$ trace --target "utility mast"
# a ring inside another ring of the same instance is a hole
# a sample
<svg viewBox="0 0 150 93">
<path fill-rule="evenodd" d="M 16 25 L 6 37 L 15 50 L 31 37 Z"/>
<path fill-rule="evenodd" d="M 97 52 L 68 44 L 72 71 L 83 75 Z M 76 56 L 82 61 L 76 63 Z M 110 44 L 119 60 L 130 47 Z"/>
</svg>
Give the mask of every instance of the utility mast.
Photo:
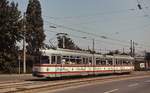
<svg viewBox="0 0 150 93">
<path fill-rule="evenodd" d="M 23 21 L 23 73 L 26 73 L 26 41 L 25 43 L 26 37 L 26 33 L 25 35 L 26 31 L 26 21 L 25 14 L 24 12 Z"/>
<path fill-rule="evenodd" d="M 130 56 L 132 56 L 133 52 L 132 40 L 130 40 Z"/>
<path fill-rule="evenodd" d="M 130 40 L 130 54 L 133 58 L 135 55 L 135 42 L 132 40 Z"/>
</svg>

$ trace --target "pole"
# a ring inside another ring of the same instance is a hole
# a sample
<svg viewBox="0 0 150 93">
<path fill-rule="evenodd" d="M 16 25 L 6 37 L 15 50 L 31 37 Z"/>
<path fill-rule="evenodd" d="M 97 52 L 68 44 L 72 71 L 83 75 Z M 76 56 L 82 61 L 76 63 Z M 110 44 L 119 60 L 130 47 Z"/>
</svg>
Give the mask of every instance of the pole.
<svg viewBox="0 0 150 93">
<path fill-rule="evenodd" d="M 123 53 L 126 53 L 124 51 L 124 47 L 123 49 Z"/>
<path fill-rule="evenodd" d="M 130 45 L 131 43 L 130 50 L 130 56 L 133 56 L 133 49 L 132 44 L 132 40 L 130 40 Z"/>
<path fill-rule="evenodd" d="M 19 53 L 18 60 L 18 68 L 19 66 L 18 70 L 18 74 L 20 74 L 20 62 L 21 58 Z"/>
<path fill-rule="evenodd" d="M 94 71 L 95 59 L 94 55 L 95 49 L 94 50 L 95 44 L 94 39 L 92 39 L 93 43 L 92 46 L 93 44 L 92 51 L 93 51 L 92 54 L 93 58 L 92 59 L 93 71 L 93 76 L 95 74 Z"/>
<path fill-rule="evenodd" d="M 24 15 L 23 20 L 24 18 L 23 22 L 23 26 L 24 24 L 23 29 L 24 33 L 23 36 L 24 34 L 23 39 L 23 72 L 26 73 L 26 50 L 25 46 L 26 42 L 25 44 L 26 37 L 25 36 L 26 27 L 25 20 L 26 22 L 25 17 L 25 12 Z"/>
<path fill-rule="evenodd" d="M 93 58 L 92 62 L 93 60 L 93 66 L 95 63 L 94 56 L 95 48 L 94 50 L 95 44 L 94 39 L 92 39 L 93 44 L 92 45 L 92 52 Z"/>
<path fill-rule="evenodd" d="M 23 72 L 26 73 L 26 55 L 25 42 L 25 36 L 24 34 L 23 45 L 23 69 L 24 67 Z"/>
<path fill-rule="evenodd" d="M 63 35 L 63 50 L 65 47 L 65 37 Z"/>
<path fill-rule="evenodd" d="M 133 58 L 135 55 L 135 42 L 133 40 Z"/>
</svg>

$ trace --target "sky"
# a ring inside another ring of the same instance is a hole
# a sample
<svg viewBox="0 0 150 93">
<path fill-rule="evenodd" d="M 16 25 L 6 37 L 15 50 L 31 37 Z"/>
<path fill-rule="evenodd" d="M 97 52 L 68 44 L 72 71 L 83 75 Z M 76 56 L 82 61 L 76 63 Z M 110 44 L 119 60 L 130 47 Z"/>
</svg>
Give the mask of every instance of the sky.
<svg viewBox="0 0 150 93">
<path fill-rule="evenodd" d="M 139 0 L 139 4 L 140 4 L 142 8 L 141 10 L 137 7 L 138 3 L 137 0 L 40 0 L 41 5 L 42 9 L 42 15 L 44 22 L 44 26 L 45 32 L 47 37 L 45 42 L 48 43 L 49 39 L 55 46 L 56 44 L 56 33 L 63 32 L 68 33 L 69 35 L 79 47 L 85 48 L 92 47 L 92 39 L 95 39 L 95 48 L 96 50 L 101 52 L 102 51 L 114 50 L 118 49 L 122 51 L 124 47 L 124 51 L 129 51 L 130 41 L 131 40 L 133 40 L 138 44 L 135 46 L 138 53 L 144 50 L 150 50 L 150 36 L 149 38 L 150 32 L 150 1 L 148 0 Z M 28 0 L 8 0 L 18 2 L 19 6 L 19 9 L 22 13 L 26 11 Z M 79 32 L 80 31 L 81 31 L 94 34 L 98 36 L 95 36 Z M 56 26 L 56 28 L 50 28 L 50 26 Z M 80 37 L 87 37 L 87 39 L 84 39 Z M 106 38 L 101 38 L 101 36 L 108 37 Z"/>
</svg>

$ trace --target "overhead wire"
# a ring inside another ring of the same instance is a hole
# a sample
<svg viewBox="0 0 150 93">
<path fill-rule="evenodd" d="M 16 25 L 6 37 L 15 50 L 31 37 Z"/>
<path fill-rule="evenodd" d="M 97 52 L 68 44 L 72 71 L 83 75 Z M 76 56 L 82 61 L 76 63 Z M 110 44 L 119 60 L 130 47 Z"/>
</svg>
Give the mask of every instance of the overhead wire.
<svg viewBox="0 0 150 93">
<path fill-rule="evenodd" d="M 111 44 L 111 45 L 115 46 L 119 45 L 125 48 L 129 48 L 129 45 L 117 44 L 112 42 L 108 42 L 96 39 L 94 39 L 94 41 L 102 43 L 100 45 L 103 43 L 107 44 Z M 69 36 L 77 38 L 84 39 L 83 37 L 78 36 L 71 34 L 69 34 Z M 48 31 L 55 33 L 60 33 L 58 32 L 46 29 Z M 92 37 L 88 38 L 85 39 L 87 40 L 92 40 Z M 116 48 L 116 50 L 122 50 L 117 48 Z M 96 45 L 97 45 L 97 44 L 96 43 Z M 107 50 L 108 50 L 108 49 L 107 48 Z M 109 51 L 110 51 L 110 50 L 109 49 Z M 111 49 L 111 51 L 112 51 L 112 50 Z"/>
<path fill-rule="evenodd" d="M 133 11 L 137 10 L 134 8 L 131 8 L 127 9 L 123 9 L 112 11 L 106 12 L 102 12 L 91 14 L 82 15 L 74 16 L 58 17 L 48 16 L 43 15 L 41 16 L 46 17 L 52 19 L 58 20 L 65 19 L 65 20 L 68 19 L 66 20 L 71 19 L 76 19 L 85 18 L 94 17 L 100 15 L 105 15 L 110 14 L 108 15 L 112 14 L 126 12 Z"/>
<path fill-rule="evenodd" d="M 82 31 L 84 30 L 81 30 L 69 27 L 66 26 L 53 23 L 48 22 L 51 24 L 57 27 L 63 28 L 66 29 L 73 31 L 79 32 L 82 33 L 89 35 L 90 35 L 101 38 L 102 39 L 115 41 L 116 43 L 116 41 L 122 43 L 130 43 L 128 41 L 116 39 L 102 35 L 98 35 L 93 33 Z M 80 18 L 83 16 L 78 16 L 74 17 L 61 17 L 67 19 L 76 18 Z M 51 18 L 56 19 L 60 19 L 62 18 L 52 17 Z M 140 4 L 139 0 L 137 0 L 138 4 Z M 129 9 L 133 11 L 134 10 L 136 9 Z M 101 14 L 103 15 L 104 14 L 100 13 Z M 145 13 L 144 10 L 143 12 Z M 89 17 L 88 15 L 87 17 Z M 140 8 L 139 7 L 139 9 L 140 9 Z M 141 7 L 141 9 L 142 9 L 142 8 Z M 84 17 L 85 17 L 85 16 L 84 15 Z"/>
<path fill-rule="evenodd" d="M 61 25 L 56 24 L 52 23 L 50 23 L 56 26 L 57 27 L 59 27 L 71 30 L 72 31 L 76 31 L 82 33 L 83 33 L 94 36 L 101 38 L 105 40 L 108 39 L 114 41 L 120 42 L 121 43 L 125 43 L 129 44 L 129 42 L 127 41 L 124 42 L 123 40 L 118 40 L 109 38 L 105 36 L 101 36 L 93 33 L 85 32 L 81 30 L 75 29 Z M 138 44 L 140 44 L 139 42 Z M 114 43 L 113 42 L 113 44 L 114 44 Z"/>
</svg>

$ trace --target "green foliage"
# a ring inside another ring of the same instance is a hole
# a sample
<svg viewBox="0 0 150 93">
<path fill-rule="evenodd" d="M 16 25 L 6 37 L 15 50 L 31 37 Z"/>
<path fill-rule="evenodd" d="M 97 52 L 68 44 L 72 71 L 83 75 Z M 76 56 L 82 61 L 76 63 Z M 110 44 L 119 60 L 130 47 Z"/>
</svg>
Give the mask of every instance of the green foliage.
<svg viewBox="0 0 150 93">
<path fill-rule="evenodd" d="M 41 14 L 41 6 L 39 1 L 37 0 L 29 0 L 29 2 L 26 13 L 26 41 L 28 45 L 27 46 L 27 52 L 32 55 L 37 55 L 39 53 L 39 49 L 43 47 L 44 45 L 45 36 L 43 28 L 43 20 Z"/>
<path fill-rule="evenodd" d="M 109 55 L 120 54 L 120 51 L 118 50 L 114 50 L 116 51 L 111 51 L 108 53 L 106 54 Z"/>
<path fill-rule="evenodd" d="M 18 48 L 16 45 L 16 43 L 20 41 L 22 37 L 21 36 L 21 30 L 20 32 L 21 26 L 20 20 L 21 18 L 21 14 L 20 16 L 21 12 L 19 11 L 18 10 L 18 4 L 16 4 L 13 2 L 9 3 L 9 1 L 5 0 L 0 0 L 0 66 L 1 64 L 0 68 L 1 70 L 4 69 L 6 70 L 6 68 L 2 68 L 6 65 L 11 62 L 11 63 L 16 62 L 17 58 L 17 54 Z"/>
<path fill-rule="evenodd" d="M 4 54 L 5 53 L 10 53 L 14 52 L 14 48 L 16 51 L 16 43 L 21 40 L 21 35 L 20 35 L 21 33 L 18 28 L 20 27 L 19 21 L 20 19 L 20 12 L 17 10 L 17 6 L 19 6 L 13 2 L 9 5 L 9 2 L 5 0 L 1 0 L 0 3 L 0 41 L 1 39 L 0 43 L 1 47 L 0 48 L 0 52 Z"/>
<path fill-rule="evenodd" d="M 65 35 L 62 36 L 59 36 L 57 37 L 58 41 L 58 46 L 59 48 L 63 48 L 63 39 L 64 37 L 64 41 L 65 49 L 69 49 L 76 50 L 82 50 L 76 45 L 75 44 L 72 39 Z"/>
</svg>

